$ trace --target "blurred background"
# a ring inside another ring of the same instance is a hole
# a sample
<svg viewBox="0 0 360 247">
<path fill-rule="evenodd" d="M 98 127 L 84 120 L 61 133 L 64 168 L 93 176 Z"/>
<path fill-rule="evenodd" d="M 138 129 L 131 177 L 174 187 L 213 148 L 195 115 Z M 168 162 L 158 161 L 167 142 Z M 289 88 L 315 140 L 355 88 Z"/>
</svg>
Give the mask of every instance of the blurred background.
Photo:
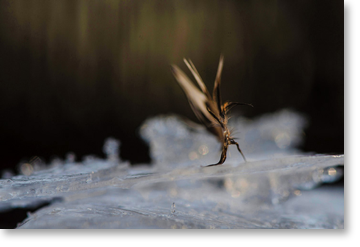
<svg viewBox="0 0 360 247">
<path fill-rule="evenodd" d="M 20 161 L 29 161 L 35 155 L 48 162 L 56 156 L 64 159 L 67 152 L 74 152 L 80 161 L 83 155 L 94 154 L 103 158 L 102 147 L 105 139 L 111 136 L 121 141 L 121 158 L 135 163 L 150 162 L 148 146 L 140 139 L 138 132 L 140 126 L 147 118 L 162 114 L 174 113 L 197 121 L 182 90 L 173 77 L 169 65 L 175 63 L 189 75 L 182 57 L 191 58 L 206 84 L 212 90 L 220 54 L 224 54 L 225 61 L 222 79 L 222 98 L 226 100 L 252 103 L 256 108 L 237 107 L 232 111 L 233 115 L 240 114 L 252 118 L 286 108 L 295 110 L 309 117 L 309 126 L 305 131 L 305 141 L 301 147 L 302 151 L 311 151 L 319 153 L 344 153 L 344 1 L 336 0 L 317 1 L 309 0 L 226 0 L 150 0 L 14 0 L 0 0 L 0 134 L 1 156 L 0 169 L 16 169 Z"/>
</svg>

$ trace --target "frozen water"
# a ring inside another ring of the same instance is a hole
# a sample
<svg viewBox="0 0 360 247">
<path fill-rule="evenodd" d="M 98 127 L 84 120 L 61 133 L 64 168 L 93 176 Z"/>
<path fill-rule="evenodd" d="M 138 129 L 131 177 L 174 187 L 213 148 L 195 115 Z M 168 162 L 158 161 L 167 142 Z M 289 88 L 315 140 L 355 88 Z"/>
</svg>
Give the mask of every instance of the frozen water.
<svg viewBox="0 0 360 247">
<path fill-rule="evenodd" d="M 175 116 L 163 116 L 147 120 L 141 128 L 141 135 L 150 145 L 152 164 L 132 167 L 128 162 L 122 162 L 119 156 L 120 142 L 112 138 L 106 139 L 103 150 L 107 157 L 106 161 L 92 156 L 85 156 L 82 163 L 77 163 L 71 158 L 53 163 L 49 168 L 34 172 L 30 175 L 21 175 L 0 180 L 0 211 L 18 207 L 30 208 L 44 201 L 52 202 L 49 206 L 44 207 L 29 216 L 17 228 L 344 228 L 344 188 L 334 187 L 316 187 L 320 184 L 334 182 L 343 176 L 344 155 L 316 155 L 302 154 L 295 148 L 302 142 L 302 131 L 306 124 L 304 117 L 287 110 L 280 112 L 253 120 L 234 118 L 230 121 L 234 129 L 242 130 L 234 136 L 240 137 L 239 143 L 249 162 L 244 162 L 236 149 L 229 149 L 230 154 L 224 165 L 204 168 L 203 166 L 218 161 L 220 153 L 217 141 L 201 127 L 189 122 L 185 122 Z"/>
<path fill-rule="evenodd" d="M 178 116 L 164 116 L 147 120 L 140 130 L 140 134 L 150 144 L 151 157 L 154 163 L 165 168 L 181 166 L 193 166 L 200 163 L 203 165 L 211 164 L 217 162 L 220 157 L 221 144 L 217 141 L 215 137 L 209 134 L 204 127 L 183 121 Z M 296 147 L 302 142 L 303 136 L 303 130 L 307 125 L 307 121 L 303 116 L 288 110 L 283 110 L 274 114 L 269 114 L 254 120 L 250 120 L 243 118 L 232 118 L 229 123 L 231 129 L 234 137 L 239 137 L 238 142 L 248 161 L 249 160 L 257 160 L 299 153 Z M 243 162 L 235 146 L 230 146 L 227 163 L 234 163 Z"/>
<path fill-rule="evenodd" d="M 174 189 L 175 185 L 170 185 L 167 194 L 166 189 L 162 191 L 153 187 L 151 191 L 145 191 L 129 189 L 116 189 L 112 188 L 94 190 L 91 194 L 85 193 L 79 198 L 70 198 L 63 202 L 57 202 L 36 212 L 28 217 L 18 228 L 226 228 L 343 228 L 343 192 L 339 189 L 330 190 L 326 189 L 320 189 L 302 192 L 302 194 L 294 197 L 286 203 L 262 208 L 261 210 L 250 210 L 242 207 L 239 201 L 231 197 L 226 191 L 213 187 L 209 194 L 205 194 L 201 197 L 196 198 L 183 189 Z M 202 188 L 195 186 L 198 190 Z"/>
<path fill-rule="evenodd" d="M 119 152 L 120 143 L 119 141 L 115 139 L 110 137 L 105 140 L 105 145 L 104 143 L 103 151 L 106 155 L 107 156 L 107 160 L 111 162 L 111 161 L 114 162 L 120 161 Z"/>
</svg>

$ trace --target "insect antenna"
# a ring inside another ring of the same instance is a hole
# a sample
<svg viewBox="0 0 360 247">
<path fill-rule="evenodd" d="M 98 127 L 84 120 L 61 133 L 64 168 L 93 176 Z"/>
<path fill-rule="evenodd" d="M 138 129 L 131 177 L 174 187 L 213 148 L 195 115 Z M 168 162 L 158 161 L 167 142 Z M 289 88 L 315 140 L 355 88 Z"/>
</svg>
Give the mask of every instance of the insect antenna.
<svg viewBox="0 0 360 247">
<path fill-rule="evenodd" d="M 235 106 L 242 105 L 251 106 L 249 107 L 254 107 L 253 105 L 248 103 L 234 102 L 227 102 L 224 104 L 224 108 L 225 114 L 229 111 Z"/>
</svg>

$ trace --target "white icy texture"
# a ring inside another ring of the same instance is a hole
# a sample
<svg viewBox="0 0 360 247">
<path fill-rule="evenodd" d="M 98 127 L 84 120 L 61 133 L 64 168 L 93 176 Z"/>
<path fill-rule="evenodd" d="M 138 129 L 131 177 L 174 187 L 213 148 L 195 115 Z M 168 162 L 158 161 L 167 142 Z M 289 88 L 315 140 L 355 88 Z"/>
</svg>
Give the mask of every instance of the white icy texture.
<svg viewBox="0 0 360 247">
<path fill-rule="evenodd" d="M 150 144 L 151 156 L 154 163 L 165 168 L 174 167 L 194 166 L 194 164 L 206 165 L 216 163 L 220 158 L 221 145 L 214 136 L 209 134 L 204 127 L 192 124 L 188 126 L 176 116 L 167 116 L 163 117 L 157 117 L 146 121 L 140 130 L 142 137 Z M 246 157 L 248 161 L 270 158 L 299 153 L 300 152 L 294 148 L 301 143 L 304 135 L 303 130 L 307 125 L 306 119 L 298 114 L 288 110 L 283 110 L 273 114 L 266 115 L 254 120 L 250 120 L 243 118 L 232 118 L 229 123 L 230 129 L 233 137 L 238 137 L 237 141 Z M 243 162 L 242 158 L 235 146 L 233 145 L 228 148 L 228 155 L 226 163 L 236 163 Z"/>
<path fill-rule="evenodd" d="M 104 151 L 107 156 L 106 161 L 89 155 L 80 163 L 75 163 L 71 155 L 65 161 L 57 160 L 49 168 L 33 172 L 30 176 L 22 175 L 0 180 L 0 211 L 18 207 L 30 208 L 44 201 L 53 202 L 30 215 L 18 228 L 344 228 L 344 188 L 332 187 L 316 187 L 322 183 L 334 182 L 342 176 L 344 160 L 344 155 L 302 155 L 295 147 L 301 142 L 306 120 L 294 112 L 286 110 L 250 121 L 242 118 L 234 118 L 230 121 L 233 127 L 240 130 L 236 135 L 248 162 L 244 162 L 236 149 L 228 149 L 231 153 L 224 165 L 204 168 L 203 166 L 217 162 L 220 156 L 219 143 L 204 129 L 192 124 L 186 124 L 177 117 L 173 116 L 157 117 L 146 121 L 140 131 L 143 138 L 149 142 L 153 162 L 151 166 L 147 165 L 131 167 L 129 163 L 121 161 L 118 152 L 120 142 L 111 138 L 107 139 L 104 146 Z"/>
</svg>

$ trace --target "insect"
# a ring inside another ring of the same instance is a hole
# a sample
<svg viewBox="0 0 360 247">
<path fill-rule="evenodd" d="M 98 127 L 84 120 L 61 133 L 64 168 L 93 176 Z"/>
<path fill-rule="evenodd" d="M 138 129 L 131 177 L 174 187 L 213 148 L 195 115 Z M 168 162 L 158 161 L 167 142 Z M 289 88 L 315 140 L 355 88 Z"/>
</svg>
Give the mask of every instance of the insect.
<svg viewBox="0 0 360 247">
<path fill-rule="evenodd" d="M 238 144 L 231 135 L 227 125 L 228 121 L 228 117 L 227 115 L 231 108 L 237 105 L 245 105 L 253 107 L 253 104 L 234 102 L 225 102 L 223 105 L 221 100 L 220 89 L 221 75 L 224 62 L 223 56 L 221 54 L 213 90 L 213 95 L 211 96 L 199 74 L 191 60 L 186 60 L 184 57 L 184 62 L 189 69 L 196 80 L 201 90 L 198 89 L 180 68 L 175 65 L 172 65 L 173 74 L 188 98 L 189 103 L 193 111 L 197 117 L 206 127 L 211 133 L 215 135 L 222 144 L 222 151 L 220 159 L 218 163 L 209 165 L 207 166 L 214 166 L 223 164 L 226 160 L 227 150 L 229 145 L 235 145 L 245 161 L 246 159 Z"/>
</svg>

